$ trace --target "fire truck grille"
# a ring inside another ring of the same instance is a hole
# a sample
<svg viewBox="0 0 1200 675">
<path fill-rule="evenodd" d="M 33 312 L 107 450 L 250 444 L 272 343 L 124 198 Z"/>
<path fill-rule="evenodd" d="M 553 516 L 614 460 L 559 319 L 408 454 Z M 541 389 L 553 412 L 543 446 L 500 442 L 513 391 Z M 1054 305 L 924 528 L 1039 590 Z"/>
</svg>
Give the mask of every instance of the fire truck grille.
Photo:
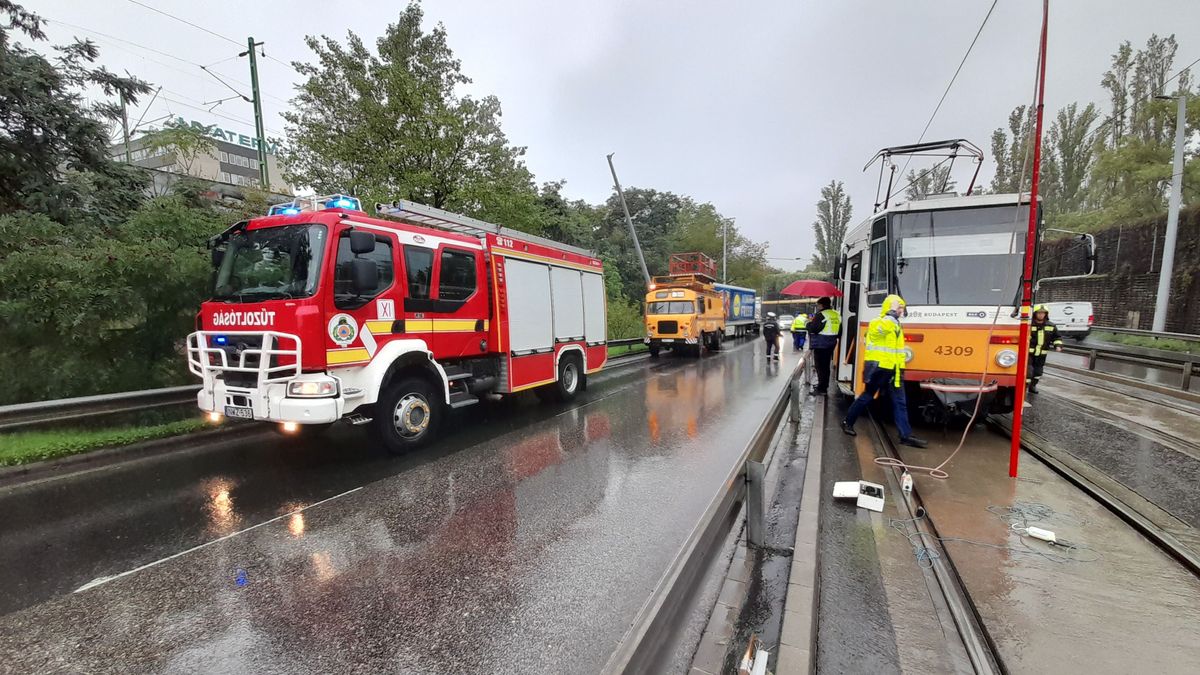
<svg viewBox="0 0 1200 675">
<path fill-rule="evenodd" d="M 258 383 L 258 377 L 257 373 L 246 372 L 226 371 L 218 374 L 217 377 L 225 382 L 227 386 L 250 388 L 255 388 Z"/>
<path fill-rule="evenodd" d="M 658 334 L 673 334 L 678 332 L 678 322 L 674 320 L 662 320 L 658 322 Z"/>
</svg>

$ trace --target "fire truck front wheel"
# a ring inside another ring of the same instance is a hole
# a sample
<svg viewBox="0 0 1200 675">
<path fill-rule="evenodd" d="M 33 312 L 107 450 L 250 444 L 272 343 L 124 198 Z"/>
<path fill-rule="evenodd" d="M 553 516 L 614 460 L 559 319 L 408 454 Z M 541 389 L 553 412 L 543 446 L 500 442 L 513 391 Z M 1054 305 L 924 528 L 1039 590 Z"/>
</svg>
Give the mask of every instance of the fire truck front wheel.
<svg viewBox="0 0 1200 675">
<path fill-rule="evenodd" d="M 442 406 L 432 387 L 425 379 L 418 377 L 405 377 L 387 387 L 376 404 L 376 414 L 372 422 L 372 434 L 393 454 L 402 454 L 422 446 L 435 435 L 443 413 Z"/>
</svg>

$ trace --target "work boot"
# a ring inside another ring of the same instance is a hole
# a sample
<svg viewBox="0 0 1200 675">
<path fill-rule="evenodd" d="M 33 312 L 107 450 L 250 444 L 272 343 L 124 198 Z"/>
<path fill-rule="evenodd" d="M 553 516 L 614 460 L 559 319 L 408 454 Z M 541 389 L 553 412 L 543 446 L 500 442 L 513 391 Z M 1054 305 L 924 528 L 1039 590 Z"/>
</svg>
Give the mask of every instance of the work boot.
<svg viewBox="0 0 1200 675">
<path fill-rule="evenodd" d="M 1028 387 L 1028 393 L 1033 394 L 1038 393 L 1037 384 L 1037 380 L 1032 380 Z"/>
<path fill-rule="evenodd" d="M 846 420 L 842 420 L 840 424 L 842 431 L 848 435 L 853 436 L 858 435 L 853 426 L 849 424 Z"/>
<path fill-rule="evenodd" d="M 908 446 L 919 448 L 925 448 L 929 445 L 927 442 L 914 436 L 909 436 L 901 439 L 901 444 Z"/>
</svg>

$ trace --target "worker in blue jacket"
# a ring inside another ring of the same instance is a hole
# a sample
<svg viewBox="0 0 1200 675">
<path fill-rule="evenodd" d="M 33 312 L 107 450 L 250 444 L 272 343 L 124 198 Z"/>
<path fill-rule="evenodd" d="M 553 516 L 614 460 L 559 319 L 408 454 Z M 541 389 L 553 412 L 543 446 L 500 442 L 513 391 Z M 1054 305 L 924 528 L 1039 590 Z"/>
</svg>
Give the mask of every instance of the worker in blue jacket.
<svg viewBox="0 0 1200 675">
<path fill-rule="evenodd" d="M 825 395 L 828 389 L 833 355 L 836 348 L 841 326 L 841 315 L 832 306 L 831 297 L 820 297 L 817 302 L 817 310 L 807 324 L 807 329 L 810 335 L 810 348 L 814 356 L 814 365 L 817 372 L 817 383 L 810 393 L 814 395 Z"/>
</svg>

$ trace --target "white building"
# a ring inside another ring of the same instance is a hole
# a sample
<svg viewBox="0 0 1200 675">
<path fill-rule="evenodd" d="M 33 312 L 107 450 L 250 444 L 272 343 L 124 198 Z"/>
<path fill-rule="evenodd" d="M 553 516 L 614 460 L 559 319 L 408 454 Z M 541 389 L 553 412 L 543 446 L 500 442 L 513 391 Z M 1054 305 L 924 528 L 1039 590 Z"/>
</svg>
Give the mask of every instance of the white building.
<svg viewBox="0 0 1200 675">
<path fill-rule="evenodd" d="M 212 153 L 202 153 L 191 159 L 181 156 L 170 147 L 152 148 L 147 134 L 130 140 L 128 149 L 130 162 L 135 166 L 189 176 L 207 181 L 235 186 L 261 188 L 258 151 L 259 139 L 217 126 L 208 131 L 216 144 Z M 283 195 L 293 195 L 293 189 L 284 178 L 276 154 L 278 144 L 268 139 L 266 159 L 269 182 L 268 192 Z M 110 147 L 110 155 L 119 162 L 126 159 L 126 148 L 123 142 Z M 201 123 L 180 118 L 178 122 L 200 129 L 208 127 Z"/>
</svg>

